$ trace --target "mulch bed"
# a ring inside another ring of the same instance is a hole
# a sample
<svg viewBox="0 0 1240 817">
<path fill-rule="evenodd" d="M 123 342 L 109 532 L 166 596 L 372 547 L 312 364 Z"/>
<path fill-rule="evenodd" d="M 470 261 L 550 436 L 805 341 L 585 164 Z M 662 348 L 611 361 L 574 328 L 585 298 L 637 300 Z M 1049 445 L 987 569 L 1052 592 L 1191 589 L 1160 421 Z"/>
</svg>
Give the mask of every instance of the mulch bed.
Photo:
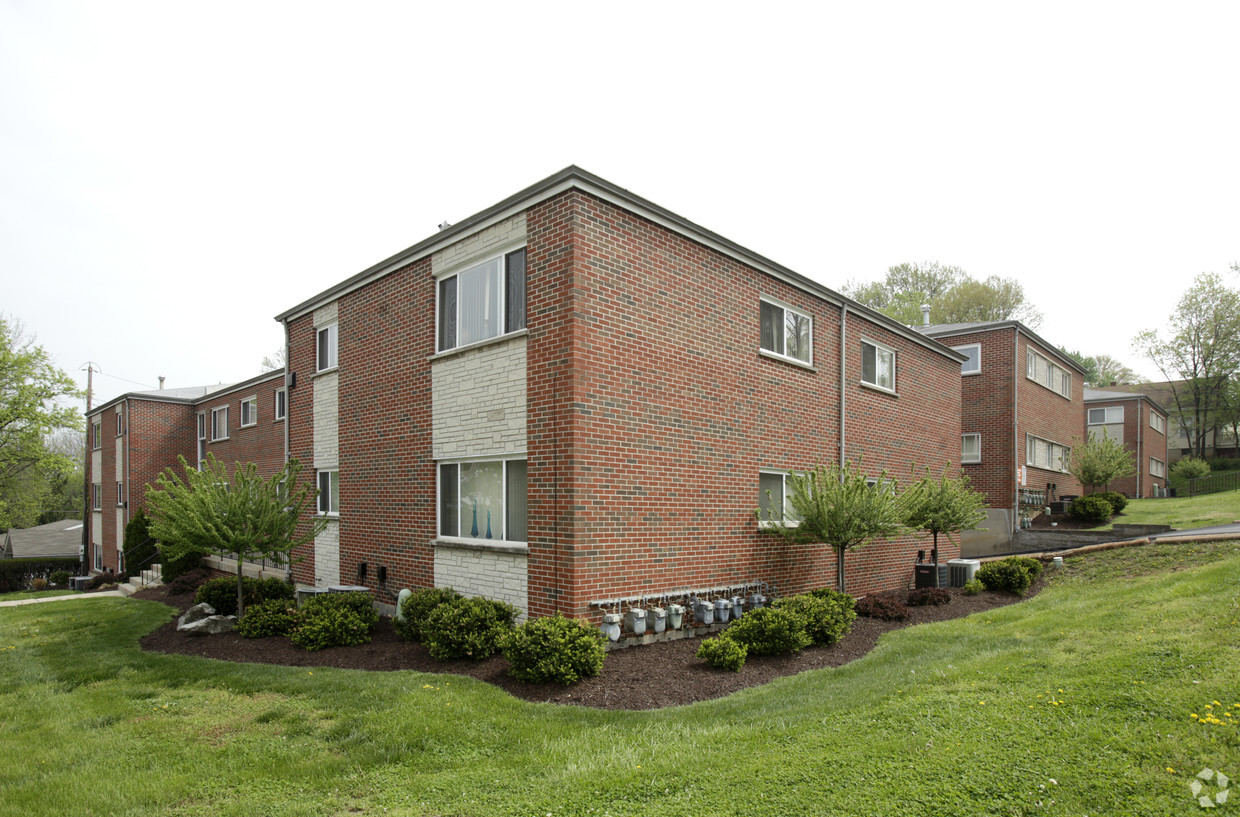
<svg viewBox="0 0 1240 817">
<path fill-rule="evenodd" d="M 813 647 L 794 655 L 750 657 L 739 673 L 711 668 L 695 655 L 701 640 L 689 639 L 609 651 L 600 676 L 570 686 L 525 684 L 507 677 L 508 661 L 498 654 L 481 662 L 439 660 L 431 657 L 421 644 L 399 641 L 389 619 L 381 617 L 370 644 L 307 652 L 281 637 L 246 639 L 234 633 L 211 636 L 196 636 L 177 633 L 175 618 L 141 639 L 142 649 L 230 661 L 305 667 L 331 667 L 377 671 L 410 670 L 431 673 L 448 673 L 480 679 L 527 701 L 580 705 L 603 709 L 641 710 L 688 704 L 718 697 L 804 671 L 842 665 L 870 653 L 883 633 L 917 624 L 954 619 L 1021 601 L 1020 597 L 986 591 L 972 597 L 954 589 L 948 605 L 909 608 L 910 618 L 900 623 L 859 617 L 843 640 L 831 647 Z M 134 597 L 163 602 L 182 612 L 192 605 L 192 594 L 170 595 L 165 586 L 140 590 Z M 1044 585 L 1040 578 L 1023 598 L 1036 594 Z"/>
</svg>

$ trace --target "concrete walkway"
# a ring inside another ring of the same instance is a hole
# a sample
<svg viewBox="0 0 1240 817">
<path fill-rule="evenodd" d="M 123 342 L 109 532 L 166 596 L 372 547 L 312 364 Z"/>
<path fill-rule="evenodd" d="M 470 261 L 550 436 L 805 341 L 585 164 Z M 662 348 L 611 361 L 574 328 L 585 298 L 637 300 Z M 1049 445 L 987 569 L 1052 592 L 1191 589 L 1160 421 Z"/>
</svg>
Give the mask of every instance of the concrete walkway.
<svg viewBox="0 0 1240 817">
<path fill-rule="evenodd" d="M 100 592 L 80 593 L 65 595 L 22 599 L 6 601 L 0 601 L 0 607 L 6 607 L 75 599 L 109 597 L 125 597 L 120 591 L 104 591 Z"/>
</svg>

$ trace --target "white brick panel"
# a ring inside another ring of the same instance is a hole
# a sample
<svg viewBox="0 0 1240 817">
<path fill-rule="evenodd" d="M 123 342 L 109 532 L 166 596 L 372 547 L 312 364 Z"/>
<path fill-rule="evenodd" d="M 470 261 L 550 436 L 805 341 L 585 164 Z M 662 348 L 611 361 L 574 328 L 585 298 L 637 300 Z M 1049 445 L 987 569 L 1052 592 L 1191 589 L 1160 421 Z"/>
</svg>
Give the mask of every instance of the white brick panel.
<svg viewBox="0 0 1240 817">
<path fill-rule="evenodd" d="M 432 455 L 437 459 L 526 452 L 526 337 L 519 337 L 437 360 L 432 364 Z"/>
<path fill-rule="evenodd" d="M 441 587 L 451 587 L 466 596 L 479 596 L 504 601 L 514 605 L 524 614 L 528 608 L 527 553 L 505 552 L 459 547 L 436 542 L 434 585 Z"/>
<path fill-rule="evenodd" d="M 446 271 L 475 259 L 479 259 L 492 254 L 506 246 L 525 241 L 526 235 L 526 219 L 524 213 L 520 213 L 472 235 L 434 254 L 432 258 L 432 273 L 436 274 Z M 316 311 L 316 325 L 318 320 L 318 315 Z"/>
</svg>

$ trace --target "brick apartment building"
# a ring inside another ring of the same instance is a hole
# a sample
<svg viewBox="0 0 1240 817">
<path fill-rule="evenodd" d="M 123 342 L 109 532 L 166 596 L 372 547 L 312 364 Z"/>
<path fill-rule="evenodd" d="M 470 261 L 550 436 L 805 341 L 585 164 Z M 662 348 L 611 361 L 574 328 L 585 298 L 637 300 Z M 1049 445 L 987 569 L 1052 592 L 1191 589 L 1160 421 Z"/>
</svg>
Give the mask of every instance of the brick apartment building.
<svg viewBox="0 0 1240 817">
<path fill-rule="evenodd" d="M 1085 388 L 1084 393 L 1087 432 L 1092 436 L 1098 434 L 1120 441 L 1133 453 L 1136 474 L 1110 483 L 1109 489 L 1120 492 L 1131 498 L 1164 496 L 1167 485 L 1168 453 L 1168 412 L 1144 393 Z"/>
<path fill-rule="evenodd" d="M 986 530 L 962 532 L 961 547 L 966 556 L 983 555 L 1007 544 L 1023 516 L 1036 516 L 1051 498 L 1082 493 L 1080 484 L 1066 470 L 1074 440 L 1084 439 L 1083 368 L 1016 320 L 920 326 L 919 331 L 946 344 L 967 357 L 960 370 L 962 385 L 961 426 L 962 430 L 961 461 L 975 488 L 986 494 L 989 508 Z"/>
<path fill-rule="evenodd" d="M 533 614 L 591 615 L 597 601 L 765 581 L 788 593 L 836 582 L 834 556 L 827 546 L 792 546 L 762 531 L 755 511 L 768 504 L 781 509 L 785 473 L 829 461 L 860 460 L 868 473 L 906 479 L 915 468 L 957 467 L 960 462 L 962 354 L 589 173 L 572 166 L 283 312 L 288 352 L 287 371 L 184 403 L 177 443 L 194 452 L 195 416 L 210 422 L 218 398 L 235 417 L 241 400 L 257 394 L 260 426 L 274 416 L 264 405 L 287 382 L 287 444 L 261 450 L 274 469 L 287 453 L 301 461 L 330 525 L 291 571 L 299 585 L 365 584 L 388 604 L 400 588 L 445 585 L 510 601 Z M 907 536 L 850 552 L 845 568 L 849 589 L 858 594 L 909 584 L 918 550 L 929 551 L 928 536 Z M 244 428 L 226 441 L 240 449 Z M 949 544 L 940 559 L 958 555 Z"/>
</svg>

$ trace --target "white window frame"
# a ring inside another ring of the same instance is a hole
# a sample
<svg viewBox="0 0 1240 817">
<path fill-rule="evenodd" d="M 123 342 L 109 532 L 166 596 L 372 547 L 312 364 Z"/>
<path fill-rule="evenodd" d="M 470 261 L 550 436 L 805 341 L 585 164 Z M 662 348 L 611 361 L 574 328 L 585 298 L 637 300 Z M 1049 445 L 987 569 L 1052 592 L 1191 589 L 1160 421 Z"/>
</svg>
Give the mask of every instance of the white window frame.
<svg viewBox="0 0 1240 817">
<path fill-rule="evenodd" d="M 971 359 L 962 362 L 961 367 L 961 376 L 981 374 L 981 343 L 975 343 L 973 344 L 968 344 L 957 347 L 950 347 L 954 350 L 963 354 L 967 354 L 966 350 L 976 350 L 976 365 L 972 368 L 966 368 L 972 361 Z"/>
<path fill-rule="evenodd" d="M 1166 418 L 1161 415 L 1154 410 L 1150 410 L 1150 427 L 1166 436 L 1166 428 L 1167 430 Z"/>
<path fill-rule="evenodd" d="M 877 341 L 863 337 L 861 341 L 861 381 L 862 385 L 891 394 L 897 394 L 898 379 L 897 375 L 898 355 L 896 350 Z M 877 381 L 880 368 L 878 364 L 880 351 L 890 356 L 891 385 L 887 386 L 878 382 L 870 382 L 865 379 L 865 350 L 867 346 L 874 347 L 875 363 L 875 380 Z"/>
<path fill-rule="evenodd" d="M 762 487 L 762 477 L 779 477 L 783 512 L 782 517 L 782 525 L 793 527 L 798 526 L 800 521 L 796 516 L 789 502 L 788 477 L 794 473 L 787 470 L 764 468 L 759 468 L 759 475 L 759 527 L 773 527 L 781 523 L 768 518 L 762 510 L 765 497 Z"/>
<path fill-rule="evenodd" d="M 1087 409 L 1087 425 L 1105 425 L 1122 424 L 1124 421 L 1124 406 L 1110 406 L 1108 407 L 1091 407 Z M 1102 419 L 1098 420 L 1094 419 L 1094 412 L 1102 412 Z"/>
<path fill-rule="evenodd" d="M 92 510 L 97 512 L 102 511 L 102 483 L 92 483 Z"/>
<path fill-rule="evenodd" d="M 316 335 L 316 373 L 326 372 L 338 368 L 338 354 L 339 350 L 338 331 L 338 322 L 333 322 L 317 328 Z"/>
<path fill-rule="evenodd" d="M 229 439 L 229 406 L 217 407 L 211 410 L 211 419 L 210 438 L 212 442 L 220 441 Z M 220 415 L 223 419 L 221 423 L 217 420 Z"/>
<path fill-rule="evenodd" d="M 339 517 L 339 469 L 321 469 L 317 471 L 316 485 L 318 489 L 317 504 L 317 511 L 320 516 Z"/>
<path fill-rule="evenodd" d="M 124 504 L 123 495 L 124 497 L 123 488 L 123 482 L 119 481 L 116 484 L 116 506 L 119 507 Z"/>
<path fill-rule="evenodd" d="M 257 425 L 257 395 L 245 398 L 240 401 L 240 423 L 239 427 L 243 428 Z"/>
<path fill-rule="evenodd" d="M 274 414 L 274 420 L 278 421 L 286 419 L 287 413 L 287 389 L 283 387 L 274 390 L 273 394 Z"/>
<path fill-rule="evenodd" d="M 435 347 L 437 352 L 445 352 L 494 340 L 526 329 L 528 324 L 528 255 L 525 244 L 508 247 L 481 259 L 472 259 L 465 265 L 448 270 L 436 277 Z M 461 336 L 463 299 L 460 290 L 461 277 L 498 262 L 498 280 L 496 284 L 496 334 L 463 342 Z M 509 303 L 512 299 L 510 291 L 510 275 L 512 260 L 517 254 L 521 254 L 522 270 L 519 293 L 522 304 L 519 316 L 510 324 Z M 445 305 L 443 301 L 447 283 L 454 279 L 453 292 L 455 312 L 451 326 L 452 338 L 446 338 L 448 328 L 444 322 Z"/>
<path fill-rule="evenodd" d="M 92 424 L 92 433 L 93 435 L 92 450 L 98 450 L 102 448 L 102 425 L 101 421 L 94 421 Z"/>
<path fill-rule="evenodd" d="M 1151 456 L 1149 460 L 1149 472 L 1151 476 L 1159 478 L 1166 478 L 1166 465 L 1164 461 Z"/>
<path fill-rule="evenodd" d="M 980 463 L 982 460 L 981 437 L 981 433 L 962 433 L 961 460 L 961 464 L 971 464 Z M 973 457 L 967 457 L 967 453 L 964 441 L 971 438 L 976 440 L 976 455 Z"/>
<path fill-rule="evenodd" d="M 513 456 L 496 456 L 460 459 L 447 459 L 436 462 L 436 525 L 437 539 L 511 545 L 528 545 L 528 470 L 526 472 L 525 512 L 526 522 L 526 539 L 509 539 L 510 488 L 515 488 L 510 482 L 511 463 L 520 463 L 528 469 L 528 462 L 525 455 Z M 501 478 L 500 493 L 502 504 L 498 522 L 492 517 L 491 523 L 492 537 L 488 539 L 482 533 L 483 520 L 479 520 L 479 534 L 475 536 L 466 526 L 461 497 L 461 466 L 475 464 L 490 464 L 501 463 Z M 444 487 L 448 480 L 444 467 L 455 467 L 456 487 L 456 533 L 445 532 L 444 506 L 446 501 Z M 497 525 L 500 531 L 496 535 Z"/>
<path fill-rule="evenodd" d="M 118 410 L 116 413 L 116 436 L 122 436 L 124 433 L 124 412 Z"/>
<path fill-rule="evenodd" d="M 1070 400 L 1072 392 L 1071 374 L 1067 369 L 1029 347 L 1027 353 L 1026 375 L 1029 380 L 1065 398 Z M 1046 368 L 1046 380 L 1040 380 L 1037 375 L 1037 360 L 1042 360 Z"/>
<path fill-rule="evenodd" d="M 1068 473 L 1068 465 L 1071 455 L 1072 448 L 1028 433 L 1026 433 L 1026 466 L 1041 469 L 1039 470 L 1054 471 L 1061 473 Z M 1036 460 L 1036 442 L 1043 443 L 1048 446 L 1047 452 L 1048 458 L 1046 466 L 1039 464 Z M 1059 460 L 1059 467 L 1054 465 L 1057 456 Z"/>
<path fill-rule="evenodd" d="M 813 366 L 814 336 L 814 320 L 812 315 L 802 310 L 770 297 L 761 296 L 759 314 L 759 347 L 762 354 L 806 366 Z M 808 333 L 804 358 L 787 352 L 789 314 L 808 322 Z M 763 317 L 765 313 L 762 306 L 780 310 L 778 326 L 780 330 L 774 342 L 779 348 L 770 348 L 764 345 Z"/>
</svg>

